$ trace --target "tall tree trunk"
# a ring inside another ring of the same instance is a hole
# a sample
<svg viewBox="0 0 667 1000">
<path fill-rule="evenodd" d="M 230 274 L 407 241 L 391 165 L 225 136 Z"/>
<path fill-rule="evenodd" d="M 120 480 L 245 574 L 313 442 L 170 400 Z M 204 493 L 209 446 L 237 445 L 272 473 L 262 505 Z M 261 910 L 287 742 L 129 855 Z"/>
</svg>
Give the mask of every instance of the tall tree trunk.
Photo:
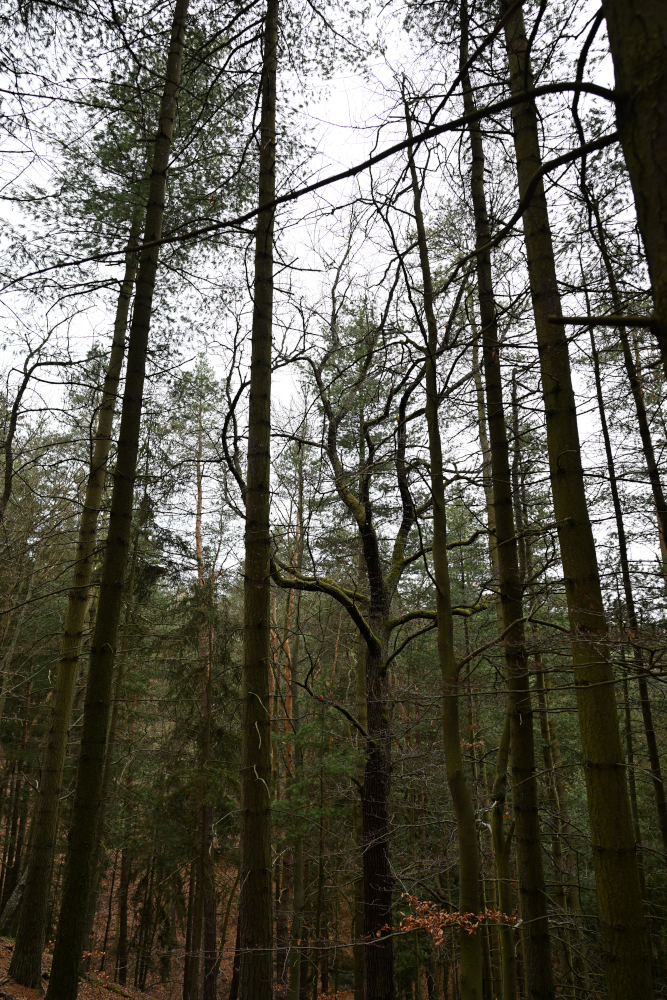
<svg viewBox="0 0 667 1000">
<path fill-rule="evenodd" d="M 217 1000 L 217 946 L 215 868 L 213 837 L 213 805 L 209 803 L 204 806 L 203 829 L 203 857 L 202 861 L 203 873 L 203 988 L 203 1000 Z"/>
<path fill-rule="evenodd" d="M 575 921 L 574 933 L 576 944 L 572 965 L 576 976 L 577 989 L 585 995 L 589 989 L 585 938 L 583 928 L 583 912 L 580 899 L 577 859 L 573 846 L 573 834 L 570 820 L 567 790 L 556 722 L 553 716 L 549 715 L 547 694 L 550 683 L 549 675 L 544 673 L 540 656 L 536 656 L 536 684 L 540 706 L 540 724 L 548 755 L 547 769 L 552 768 L 561 838 L 565 848 L 565 873 L 567 877 L 566 893 L 568 906 Z M 514 449 L 512 473 L 517 529 L 520 534 L 526 526 L 528 505 L 525 490 L 525 480 L 522 474 L 521 441 L 516 375 L 513 371 L 512 382 L 512 410 Z M 520 560 L 524 568 L 524 578 L 530 580 L 534 578 L 533 550 L 531 536 L 526 535 L 520 549 L 523 553 Z M 572 947 L 567 954 L 572 955 Z"/>
<path fill-rule="evenodd" d="M 102 877 L 106 815 L 117 733 L 118 719 L 124 676 L 124 667 L 128 650 L 128 637 L 136 571 L 140 525 L 137 523 L 129 577 L 125 590 L 125 617 L 121 647 L 117 659 L 112 712 L 108 735 L 95 846 L 92 868 L 94 874 L 92 891 L 89 900 L 85 934 L 85 950 L 92 952 L 92 936 Z M 90 967 L 90 955 L 82 964 L 82 969 L 87 972 Z"/>
<path fill-rule="evenodd" d="M 545 193 L 539 182 L 523 218 L 529 273 L 541 369 L 551 481 L 573 643 L 573 661 L 603 947 L 609 1000 L 621 1000 L 636 991 L 652 997 L 652 984 L 626 779 L 623 767 L 619 725 L 607 639 L 607 631 L 594 540 L 587 507 L 566 335 L 563 324 L 549 322 L 549 315 L 562 315 Z M 524 194 L 541 161 L 536 110 L 533 100 L 515 105 L 512 112 L 520 196 Z M 505 28 L 512 94 L 524 93 L 524 82 L 533 87 L 522 9 L 518 9 L 509 19 Z"/>
<path fill-rule="evenodd" d="M 124 987 L 127 983 L 128 953 L 128 900 L 131 872 L 131 855 L 128 848 L 123 848 L 121 855 L 121 866 L 118 903 L 119 909 L 119 928 L 116 966 L 117 970 L 117 982 Z"/>
<path fill-rule="evenodd" d="M 471 190 L 475 223 L 477 254 L 476 263 L 491 462 L 496 549 L 498 565 L 504 658 L 507 674 L 512 783 L 520 907 L 523 921 L 526 965 L 525 976 L 528 995 L 532 1000 L 550 1000 L 554 995 L 546 895 L 542 859 L 534 744 L 533 718 L 523 620 L 522 579 L 520 574 L 514 518 L 508 443 L 504 407 L 497 323 L 490 250 L 486 249 L 491 237 L 486 201 L 484 174 L 485 160 L 481 129 L 476 122 L 469 127 L 472 153 Z M 467 0 L 461 0 L 461 67 L 468 63 L 468 19 Z M 468 71 L 464 69 L 462 81 L 465 113 L 471 116 L 476 110 Z"/>
<path fill-rule="evenodd" d="M 393 951 L 392 936 L 383 930 L 387 925 L 391 926 L 393 879 L 389 856 L 390 731 L 389 715 L 385 688 L 387 680 L 385 662 L 386 646 L 367 646 L 365 658 L 367 733 L 362 802 L 364 905 L 364 937 L 366 941 L 364 956 L 364 1000 L 394 1000 Z M 370 623 L 374 635 L 382 635 L 382 621 L 371 618 Z"/>
<path fill-rule="evenodd" d="M 47 732 L 35 818 L 35 828 L 28 866 L 25 895 L 10 970 L 13 980 L 34 989 L 41 985 L 41 962 L 49 901 L 48 897 L 57 833 L 59 805 L 70 718 L 96 546 L 99 512 L 104 488 L 118 388 L 122 366 L 130 303 L 137 267 L 136 255 L 130 254 L 126 258 L 125 272 L 117 303 L 113 338 L 99 413 L 93 453 L 79 529 L 73 581 L 69 594 Z M 136 243 L 140 230 L 140 217 L 137 213 L 131 227 L 130 243 Z"/>
<path fill-rule="evenodd" d="M 288 962 L 288 1000 L 299 1000 L 301 989 L 301 943 L 303 934 L 304 886 L 304 840 L 303 831 L 299 828 L 295 838 L 292 854 L 292 918 L 290 930 L 290 944 Z M 300 722 L 299 712 L 298 661 L 300 641 L 300 592 L 296 597 L 296 614 L 295 637 L 291 661 L 292 714 L 295 742 L 297 738 Z M 302 772 L 303 754 L 301 746 L 297 742 L 293 754 L 294 780 L 298 781 Z"/>
<path fill-rule="evenodd" d="M 411 153 L 409 159 L 424 295 L 424 307 L 427 323 L 426 384 L 426 417 L 428 429 L 431 492 L 433 500 L 433 573 L 436 587 L 437 645 L 442 678 L 442 732 L 448 784 L 456 816 L 459 853 L 459 913 L 479 913 L 479 861 L 475 813 L 463 765 L 459 719 L 459 695 L 461 688 L 458 663 L 455 656 L 447 541 L 447 523 L 441 437 L 439 423 L 436 362 L 438 340 L 429 257 L 421 203 L 421 194 L 416 167 Z M 463 926 L 460 931 L 461 992 L 462 1000 L 483 1000 L 482 983 L 482 960 L 480 936 L 468 933 Z M 411 135 L 410 119 L 406 113 L 408 130 Z"/>
<path fill-rule="evenodd" d="M 502 990 L 503 1000 L 515 1000 L 517 993 L 517 973 L 516 952 L 514 942 L 514 929 L 507 919 L 512 915 L 514 908 L 512 893 L 511 868 L 511 847 L 514 830 L 513 821 L 505 833 L 504 822 L 506 805 L 508 760 L 510 740 L 510 716 L 506 714 L 498 752 L 492 795 L 491 822 L 493 843 L 498 884 L 499 934 L 501 953 L 502 981 Z"/>
<path fill-rule="evenodd" d="M 106 923 L 100 962 L 98 972 L 104 971 L 106 961 L 106 957 L 113 910 L 114 894 L 114 890 L 119 856 L 119 852 L 116 851 L 112 873 L 112 877 L 109 890 L 109 898 Z"/>
<path fill-rule="evenodd" d="M 616 113 L 618 129 L 633 190 L 639 226 L 643 239 L 652 286 L 657 324 L 655 328 L 664 366 L 667 371 L 667 59 L 667 5 L 661 0 L 603 0 L 602 7 L 606 17 L 609 41 L 614 66 L 616 89 Z"/>
<path fill-rule="evenodd" d="M 298 828 L 292 850 L 292 920 L 290 930 L 290 944 L 288 962 L 288 1000 L 299 1000 L 301 988 L 301 942 L 303 933 L 304 883 L 304 841 L 303 830 Z M 290 648 L 290 695 L 294 746 L 292 751 L 293 783 L 300 781 L 303 770 L 303 749 L 297 738 L 300 726 L 299 687 L 300 623 L 301 591 L 296 594 L 294 641 Z M 296 570 L 301 570 L 303 563 L 303 464 L 305 444 L 299 445 L 297 473 L 297 522 L 295 564 Z"/>
<path fill-rule="evenodd" d="M 203 927 L 203 876 L 200 851 L 194 864 L 195 877 L 195 888 L 193 904 L 193 915 L 189 970 L 189 976 L 187 984 L 187 995 L 184 1000 L 199 1000 L 200 961 Z M 186 987 L 184 983 L 184 994 Z"/>
<path fill-rule="evenodd" d="M 21 776 L 22 761 L 18 761 L 13 786 L 12 808 L 7 817 L 6 826 L 6 836 L 5 851 L 3 861 L 3 873 L 2 894 L 0 902 L 0 910 L 3 910 L 14 888 L 12 882 L 13 864 L 18 834 L 18 828 L 20 813 L 20 802 L 23 783 Z"/>
<path fill-rule="evenodd" d="M 561 979 L 561 992 L 565 983 L 566 991 L 560 995 L 573 999 L 574 993 L 574 972 L 569 930 L 567 919 L 567 901 L 564 877 L 563 847 L 560 812 L 556 787 L 550 737 L 544 674 L 540 669 L 541 663 L 536 656 L 536 684 L 544 766 L 543 782 L 546 792 L 551 830 L 551 856 L 554 885 L 553 895 L 557 908 L 557 918 L 560 918 L 560 933 L 556 933 L 556 949 Z"/>
<path fill-rule="evenodd" d="M 22 602 L 9 647 L 2 659 L 2 684 L 0 688 L 0 724 L 4 715 L 5 706 L 11 678 L 10 668 L 15 654 L 18 639 L 22 632 L 23 623 L 28 612 L 38 577 L 38 572 L 40 564 L 40 552 L 43 545 L 39 542 L 35 553 L 33 566 L 26 593 Z M 7 616 L 8 620 L 11 616 L 11 611 Z M 10 629 L 7 621 L 6 630 Z"/>
<path fill-rule="evenodd" d="M 659 751 L 654 727 L 643 654 L 639 639 L 639 623 L 635 606 L 627 548 L 627 543 L 613 455 L 607 421 L 600 372 L 599 357 L 592 328 L 590 334 L 598 407 L 602 429 L 618 538 L 618 547 L 626 606 L 631 637 L 633 641 L 633 653 L 649 757 L 659 824 L 664 849 L 667 854 L 667 806 L 661 768 Z"/>
<path fill-rule="evenodd" d="M 354 810 L 355 841 L 359 849 L 358 874 L 354 881 L 353 896 L 353 915 L 352 920 L 353 928 L 354 990 L 354 1000 L 364 1000 L 364 981 L 365 947 L 363 940 L 364 934 L 364 891 L 363 868 L 363 823 L 361 803 L 360 799 L 355 797 Z M 363 730 L 367 731 L 368 725 L 366 706 L 366 678 L 365 643 L 361 635 L 358 635 L 356 647 L 355 680 L 355 716 Z M 362 590 L 363 564 L 363 551 L 360 545 L 358 557 L 358 588 Z M 359 782 L 363 782 L 363 763 L 359 762 L 358 775 Z M 363 447 L 363 435 L 360 435 L 360 441 Z M 364 746 L 358 738 L 358 746 Z"/>
<path fill-rule="evenodd" d="M 200 819 L 200 861 L 203 933 L 203 1000 L 217 1000 L 217 943 L 214 847 L 214 808 L 211 800 L 211 781 L 209 773 L 211 757 L 212 695 L 212 648 L 213 642 L 211 617 L 215 596 L 214 566 L 207 581 L 205 571 L 202 526 L 203 504 L 202 427 L 202 412 L 200 399 L 198 446 L 196 467 L 197 483 L 197 504 L 195 529 L 201 621 L 200 626 L 200 662 L 202 674 L 202 738 L 201 771 L 202 779 Z"/>
<path fill-rule="evenodd" d="M 637 800 L 632 722 L 627 675 L 625 671 L 623 677 L 626 760 L 628 771 L 633 827 L 637 852 L 643 898 L 646 898 L 646 889 L 643 859 L 643 852 L 642 837 Z"/>
<path fill-rule="evenodd" d="M 269 1000 L 272 996 L 273 915 L 270 809 L 271 751 L 269 693 L 270 649 L 270 433 L 274 207 L 262 208 L 275 198 L 276 89 L 278 30 L 278 0 L 267 0 L 263 43 L 259 167 L 259 208 L 256 236 L 249 409 L 246 502 L 244 608 L 244 645 L 242 687 L 241 784 L 241 884 L 239 914 L 241 953 L 239 992 L 242 999 Z"/>
<path fill-rule="evenodd" d="M 99 603 L 92 643 L 72 825 L 70 830 L 61 906 L 48 991 L 51 1000 L 75 1000 L 78 986 L 78 974 L 83 948 L 88 897 L 92 887 L 92 866 L 104 764 L 114 660 L 122 602 L 122 583 L 125 573 L 130 536 L 150 321 L 159 252 L 159 245 L 140 252 L 133 316 L 130 328 L 126 380 L 124 391 L 107 541 L 102 572 Z M 177 0 L 173 20 L 158 133 L 155 142 L 148 198 L 144 243 L 150 243 L 160 239 L 163 220 L 167 173 L 180 78 L 188 0 Z"/>
<path fill-rule="evenodd" d="M 489 815 L 490 821 L 487 833 L 493 853 L 497 881 L 506 884 L 505 901 L 512 895 L 509 883 L 508 867 L 514 828 L 513 824 L 507 837 L 504 832 L 503 814 L 506 792 L 509 755 L 509 718 L 506 714 L 504 734 L 498 750 L 492 793 L 493 801 Z M 469 316 L 473 330 L 473 363 L 477 402 L 478 430 L 483 459 L 483 479 L 486 502 L 489 533 L 489 551 L 492 570 L 492 584 L 495 591 L 499 590 L 499 577 L 498 558 L 495 534 L 495 517 L 491 468 L 491 451 L 488 436 L 484 388 L 479 370 L 479 335 L 471 300 L 469 304 Z M 516 992 L 516 959 L 511 927 L 498 928 L 500 955 L 498 966 L 494 962 L 494 996 L 502 992 L 504 1000 L 509 996 L 514 1000 L 512 989 Z M 501 602 L 496 599 L 496 613 L 499 632 L 503 631 L 503 617 Z M 512 911 L 504 909 L 498 899 L 498 909 L 508 914 Z M 497 807 L 494 812 L 495 795 L 499 796 Z M 494 892 L 493 909 L 496 902 Z M 484 787 L 488 786 L 485 778 Z"/>
<path fill-rule="evenodd" d="M 276 986 L 287 989 L 289 982 L 289 912 L 292 878 L 292 846 L 288 840 L 283 855 L 276 860 Z M 281 646 L 284 657 L 285 686 L 283 732 L 285 740 L 285 796 L 289 800 L 291 787 L 295 778 L 294 767 L 293 715 L 290 634 L 295 604 L 295 591 L 289 590 L 286 601 Z M 276 706 L 274 723 L 278 725 L 279 710 Z M 275 684 L 278 691 L 279 678 L 275 677 Z M 276 742 L 275 751 L 277 758 L 279 746 Z"/>
<path fill-rule="evenodd" d="M 141 906 L 139 928 L 137 936 L 136 957 L 134 977 L 134 989 L 139 988 L 142 992 L 144 988 L 150 953 L 153 893 L 153 887 L 155 868 L 155 857 L 151 855 L 145 877 L 145 889 L 143 901 Z"/>
<path fill-rule="evenodd" d="M 191 986 L 191 967 L 193 959 L 193 938 L 195 922 L 195 894 L 197 861 L 194 857 L 190 864 L 188 892 L 188 902 L 186 920 L 186 930 L 184 960 L 183 983 L 182 1000 L 190 1000 Z"/>
<path fill-rule="evenodd" d="M 237 921 L 237 926 L 235 946 L 232 973 L 229 996 L 228 1000 L 238 1000 L 239 992 L 239 978 L 241 954 L 240 933 L 240 928 Z"/>
<path fill-rule="evenodd" d="M 664 550 L 667 543 L 667 505 L 656 459 L 642 387 L 641 381 L 629 341 L 628 333 L 625 326 L 619 326 L 618 333 L 622 348 L 624 363 L 634 401 L 638 428 L 657 515 L 661 550 L 664 560 Z M 585 181 L 582 185 L 584 196 L 595 219 L 595 227 L 591 227 L 592 235 L 600 251 L 606 272 L 614 310 L 618 313 L 622 313 L 623 305 L 607 243 L 607 237 L 597 201 L 590 194 Z"/>
<path fill-rule="evenodd" d="M 324 784 L 321 766 L 320 769 L 319 781 L 320 787 L 320 800 L 319 804 L 320 818 L 320 831 L 317 888 L 312 964 L 313 972 L 313 989 L 312 1000 L 317 1000 L 318 992 L 318 974 L 322 959 L 322 923 L 324 899 L 325 866 L 324 861 L 324 821 L 323 817 L 324 799 Z M 323 737 L 320 743 L 320 761 L 322 765 L 324 753 Z M 326 993 L 324 985 L 321 992 Z M 320 734 L 323 735 L 323 726 Z"/>
</svg>

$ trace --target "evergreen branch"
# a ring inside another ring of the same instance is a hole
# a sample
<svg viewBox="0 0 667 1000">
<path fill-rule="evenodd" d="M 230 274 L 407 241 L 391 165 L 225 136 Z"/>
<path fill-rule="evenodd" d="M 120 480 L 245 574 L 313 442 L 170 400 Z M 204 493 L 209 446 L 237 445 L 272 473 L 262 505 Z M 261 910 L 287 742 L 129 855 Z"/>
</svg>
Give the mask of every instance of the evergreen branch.
<svg viewBox="0 0 667 1000">
<path fill-rule="evenodd" d="M 463 115 L 441 125 L 429 128 L 395 144 L 348 169 L 288 192 L 243 214 L 230 219 L 217 221 L 182 234 L 170 234 L 131 248 L 134 253 L 169 244 L 183 243 L 229 229 L 237 229 L 260 213 L 294 201 L 332 184 L 355 177 L 388 158 L 449 132 L 460 131 L 470 124 L 543 96 L 571 91 L 587 93 L 615 102 L 616 96 L 613 90 L 590 83 L 559 82 L 543 85 L 511 96 L 467 115 Z M 24 280 L 68 267 L 103 261 L 129 252 L 127 246 L 121 249 L 104 251 L 82 258 L 59 262 L 16 277 L 3 286 L 0 291 L 4 291 Z M 540 178 L 546 171 L 617 140 L 615 134 L 596 141 L 544 164 L 537 172 Z M 458 267 L 466 260 L 489 249 L 491 243 L 477 249 L 459 262 Z M 526 208 L 522 201 L 520 216 Z"/>
</svg>

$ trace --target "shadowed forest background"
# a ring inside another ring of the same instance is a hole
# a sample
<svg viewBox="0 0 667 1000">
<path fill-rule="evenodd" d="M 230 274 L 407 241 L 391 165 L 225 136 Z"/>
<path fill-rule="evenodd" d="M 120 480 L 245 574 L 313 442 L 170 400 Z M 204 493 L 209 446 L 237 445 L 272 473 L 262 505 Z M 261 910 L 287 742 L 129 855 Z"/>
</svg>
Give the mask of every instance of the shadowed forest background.
<svg viewBox="0 0 667 1000">
<path fill-rule="evenodd" d="M 82 979 L 115 993 L 179 1000 L 535 1000 L 667 997 L 667 804 L 665 793 L 667 610 L 667 7 L 659 0 L 449 0 L 379 4 L 321 0 L 6 0 L 0 7 L 1 390 L 0 394 L 0 911 L 5 997 L 76 1000 Z"/>
</svg>

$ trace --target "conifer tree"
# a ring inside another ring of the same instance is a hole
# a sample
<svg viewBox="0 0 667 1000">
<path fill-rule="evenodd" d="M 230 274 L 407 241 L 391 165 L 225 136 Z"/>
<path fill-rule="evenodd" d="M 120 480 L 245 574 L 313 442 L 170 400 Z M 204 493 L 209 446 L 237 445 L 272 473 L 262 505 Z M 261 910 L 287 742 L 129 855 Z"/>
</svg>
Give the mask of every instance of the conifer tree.
<svg viewBox="0 0 667 1000">
<path fill-rule="evenodd" d="M 123 581 L 129 546 L 150 321 L 158 258 L 164 211 L 166 179 L 178 95 L 188 0 L 177 0 L 172 24 L 163 95 L 151 169 L 143 244 L 151 244 L 139 253 L 134 309 L 129 335 L 126 382 L 124 391 L 107 543 L 105 548 L 99 604 L 93 637 L 85 704 L 81 748 L 60 911 L 48 995 L 59 1000 L 76 1000 L 79 966 L 83 949 L 88 898 L 93 888 L 92 865 L 105 755 L 114 659 L 121 609 Z"/>
</svg>

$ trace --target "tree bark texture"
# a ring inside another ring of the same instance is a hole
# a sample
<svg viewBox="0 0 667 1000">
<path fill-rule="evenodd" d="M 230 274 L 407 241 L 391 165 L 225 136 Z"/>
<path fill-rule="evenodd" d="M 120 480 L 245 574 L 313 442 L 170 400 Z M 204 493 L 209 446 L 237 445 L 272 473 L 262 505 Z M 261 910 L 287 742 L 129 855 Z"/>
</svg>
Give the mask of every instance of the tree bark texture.
<svg viewBox="0 0 667 1000">
<path fill-rule="evenodd" d="M 239 993 L 242 1000 L 268 1000 L 272 997 L 273 931 L 271 835 L 270 816 L 271 745 L 269 691 L 270 657 L 270 468 L 272 316 L 273 308 L 273 250 L 274 208 L 262 208 L 275 198 L 276 90 L 278 31 L 278 0 L 267 0 L 263 44 L 259 165 L 259 209 L 256 236 L 247 455 L 244 606 L 244 647 L 242 681 L 241 818 L 240 966 Z"/>
<path fill-rule="evenodd" d="M 76 1000 L 79 965 L 83 950 L 87 904 L 94 874 L 92 870 L 110 707 L 112 678 L 130 536 L 149 332 L 159 247 L 154 246 L 141 252 L 137 276 L 134 308 L 129 337 L 126 380 L 123 400 L 107 542 L 105 549 L 98 610 L 92 641 L 72 824 L 70 829 L 61 905 L 48 992 L 51 1000 Z M 179 88 L 188 0 L 177 0 L 173 18 L 158 130 L 155 142 L 148 197 L 144 242 L 149 243 L 160 238 L 163 220 L 167 173 Z"/>
<path fill-rule="evenodd" d="M 565 330 L 561 324 L 548 322 L 549 315 L 562 315 L 555 270 L 554 256 L 544 186 L 539 182 L 523 217 L 524 231 L 541 370 L 552 492 L 558 531 L 572 637 L 575 679 L 607 987 L 609 1000 L 620 1000 L 636 990 L 652 997 L 651 975 L 625 771 L 623 762 L 612 669 L 608 657 L 606 626 L 594 540 L 588 513 L 581 462 L 576 411 Z M 524 195 L 532 176 L 542 166 L 535 103 L 529 100 L 512 108 L 520 196 Z M 533 86 L 521 8 L 509 20 L 505 28 L 512 94 L 523 93 L 526 77 L 529 89 Z"/>
<path fill-rule="evenodd" d="M 603 0 L 602 6 L 606 19 L 615 76 L 617 126 L 632 186 L 640 231 L 643 239 L 652 287 L 657 322 L 655 328 L 664 367 L 667 371 L 667 59 L 667 6 L 663 0 Z"/>
</svg>

